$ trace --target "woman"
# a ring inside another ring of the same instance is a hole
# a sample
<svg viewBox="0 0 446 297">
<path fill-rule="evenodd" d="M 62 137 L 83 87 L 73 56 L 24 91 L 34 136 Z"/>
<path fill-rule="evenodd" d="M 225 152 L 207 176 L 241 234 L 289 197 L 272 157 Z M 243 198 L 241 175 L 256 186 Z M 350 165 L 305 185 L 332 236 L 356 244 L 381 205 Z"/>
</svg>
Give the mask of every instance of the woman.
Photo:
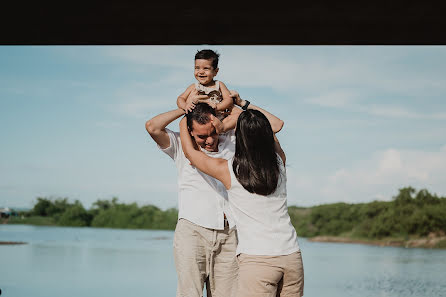
<svg viewBox="0 0 446 297">
<path fill-rule="evenodd" d="M 234 157 L 230 161 L 210 157 L 200 151 L 189 133 L 185 117 L 180 123 L 180 130 L 182 147 L 186 157 L 190 160 L 191 164 L 203 172 L 221 181 L 227 190 L 229 203 L 236 223 L 238 236 L 237 257 L 239 265 L 238 286 L 238 296 L 303 296 L 304 279 L 302 259 L 296 233 L 290 221 L 287 208 L 286 195 L 286 181 L 285 156 L 267 118 L 259 107 L 240 102 L 239 96 L 239 106 L 248 106 L 247 110 L 241 113 L 237 121 L 236 130 L 236 145 Z M 216 128 L 220 125 L 219 120 L 211 115 L 212 122 Z"/>
</svg>

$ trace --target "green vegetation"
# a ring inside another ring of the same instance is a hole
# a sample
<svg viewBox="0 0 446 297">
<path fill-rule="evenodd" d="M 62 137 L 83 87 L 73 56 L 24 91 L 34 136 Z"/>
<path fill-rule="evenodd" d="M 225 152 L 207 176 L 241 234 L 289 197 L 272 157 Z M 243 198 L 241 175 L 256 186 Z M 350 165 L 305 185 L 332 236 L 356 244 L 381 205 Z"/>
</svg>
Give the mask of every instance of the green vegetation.
<svg viewBox="0 0 446 297">
<path fill-rule="evenodd" d="M 435 248 L 442 249 L 446 249 L 446 239 L 444 240 L 443 240 L 437 243 L 434 247 Z"/>
<path fill-rule="evenodd" d="M 176 209 L 170 209 L 163 211 L 157 207 L 152 205 L 148 205 L 140 207 L 135 203 L 129 204 L 119 203 L 117 197 L 110 200 L 98 200 L 94 203 L 92 208 L 88 210 L 84 208 L 80 201 L 76 200 L 74 203 L 70 203 L 67 198 L 63 198 L 51 199 L 42 197 L 38 197 L 34 207 L 28 212 L 21 212 L 18 217 L 11 217 L 8 223 L 17 224 L 50 225 L 64 226 L 83 227 L 89 226 L 94 227 L 120 228 L 129 229 L 159 229 L 172 230 L 175 228 L 178 214 Z"/>
<path fill-rule="evenodd" d="M 25 218 L 17 217 L 10 217 L 8 221 L 8 224 L 26 224 L 30 225 L 47 226 L 55 226 L 56 224 L 53 218 L 49 217 L 34 216 L 30 216 L 28 217 L 23 217 Z"/>
<path fill-rule="evenodd" d="M 423 189 L 417 192 L 411 186 L 399 190 L 398 196 L 393 197 L 393 201 L 375 201 L 368 203 L 353 204 L 343 203 L 326 204 L 306 208 L 293 206 L 289 206 L 289 212 L 292 222 L 300 237 L 329 236 L 337 236 L 360 239 L 367 241 L 386 240 L 390 239 L 404 241 L 410 239 L 426 237 L 430 234 L 445 235 L 446 229 L 446 198 L 430 194 L 427 190 Z M 8 223 L 68 226 L 83 226 L 136 229 L 158 229 L 171 230 L 175 229 L 178 213 L 176 209 L 170 209 L 163 211 L 157 207 L 152 205 L 139 206 L 135 203 L 129 204 L 119 203 L 117 197 L 110 200 L 96 200 L 91 209 L 86 210 L 78 200 L 73 203 L 68 202 L 67 198 L 50 199 L 39 197 L 32 210 L 28 212 L 21 212 L 18 217 L 11 217 Z M 435 246 L 441 248 L 446 247 L 446 241 L 441 241 Z"/>
<path fill-rule="evenodd" d="M 399 190 L 399 194 L 390 201 L 374 201 L 370 203 L 351 204 L 343 203 L 327 204 L 307 208 L 289 207 L 289 211 L 292 222 L 300 236 L 306 237 L 323 236 L 343 236 L 353 238 L 373 239 L 396 238 L 401 238 L 406 240 L 410 238 L 424 237 L 431 233 L 444 234 L 446 230 L 446 198 L 430 194 L 427 190 L 423 189 L 417 192 L 413 187 L 407 187 Z"/>
</svg>

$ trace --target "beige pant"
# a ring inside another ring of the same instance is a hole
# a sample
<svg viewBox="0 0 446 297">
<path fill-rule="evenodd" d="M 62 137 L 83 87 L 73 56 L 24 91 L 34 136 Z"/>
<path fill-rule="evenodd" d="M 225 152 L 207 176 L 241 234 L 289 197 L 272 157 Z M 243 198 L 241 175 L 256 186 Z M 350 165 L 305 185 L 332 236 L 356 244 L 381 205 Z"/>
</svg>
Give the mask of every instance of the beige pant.
<svg viewBox="0 0 446 297">
<path fill-rule="evenodd" d="M 203 296 L 204 283 L 208 277 L 209 279 L 207 286 L 208 297 L 235 297 L 235 293 L 237 281 L 238 267 L 236 257 L 236 252 L 237 240 L 235 228 L 230 229 L 227 225 L 224 230 L 217 230 L 205 228 L 192 223 L 184 219 L 180 219 L 176 226 L 174 237 L 174 257 L 178 280 L 177 289 L 177 297 L 199 297 Z"/>
<path fill-rule="evenodd" d="M 274 297 L 279 296 L 284 297 L 289 296 L 298 297 L 303 296 L 304 280 L 304 275 L 301 251 L 289 255 L 277 256 L 261 256 L 242 254 L 237 257 L 239 266 L 238 285 L 237 297 Z"/>
</svg>

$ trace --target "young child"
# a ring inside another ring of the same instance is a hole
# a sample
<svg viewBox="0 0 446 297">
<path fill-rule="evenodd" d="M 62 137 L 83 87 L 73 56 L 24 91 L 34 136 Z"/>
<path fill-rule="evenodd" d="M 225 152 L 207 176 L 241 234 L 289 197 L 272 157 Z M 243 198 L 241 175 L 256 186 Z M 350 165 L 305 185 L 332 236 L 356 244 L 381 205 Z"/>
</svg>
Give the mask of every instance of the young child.
<svg viewBox="0 0 446 297">
<path fill-rule="evenodd" d="M 196 83 L 190 85 L 177 99 L 177 103 L 178 107 L 186 111 L 186 113 L 192 110 L 197 102 L 206 102 L 216 110 L 217 117 L 222 121 L 231 112 L 233 105 L 233 100 L 229 91 L 225 84 L 223 82 L 213 79 L 217 74 L 219 69 L 218 66 L 219 54 L 210 49 L 206 49 L 197 52 L 195 56 L 195 66 L 194 75 L 197 81 Z M 208 95 L 206 97 L 202 95 Z"/>
</svg>

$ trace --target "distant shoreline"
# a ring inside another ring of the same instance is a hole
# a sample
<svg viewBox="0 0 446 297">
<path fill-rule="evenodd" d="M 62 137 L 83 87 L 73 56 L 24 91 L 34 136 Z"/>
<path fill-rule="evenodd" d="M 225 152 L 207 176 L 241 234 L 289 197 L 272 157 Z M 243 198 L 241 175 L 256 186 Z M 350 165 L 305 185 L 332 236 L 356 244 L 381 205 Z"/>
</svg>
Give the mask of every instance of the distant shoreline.
<svg viewBox="0 0 446 297">
<path fill-rule="evenodd" d="M 16 245 L 27 244 L 26 242 L 22 242 L 6 241 L 0 241 L 0 245 Z"/>
<path fill-rule="evenodd" d="M 320 242 L 343 243 L 364 244 L 368 245 L 383 246 L 395 247 L 416 248 L 426 248 L 430 249 L 435 248 L 442 249 L 446 249 L 446 236 L 440 236 L 430 235 L 427 237 L 406 240 L 402 239 L 387 239 L 377 240 L 355 239 L 346 237 L 332 236 L 319 236 L 308 238 L 308 241 L 313 242 Z"/>
</svg>

